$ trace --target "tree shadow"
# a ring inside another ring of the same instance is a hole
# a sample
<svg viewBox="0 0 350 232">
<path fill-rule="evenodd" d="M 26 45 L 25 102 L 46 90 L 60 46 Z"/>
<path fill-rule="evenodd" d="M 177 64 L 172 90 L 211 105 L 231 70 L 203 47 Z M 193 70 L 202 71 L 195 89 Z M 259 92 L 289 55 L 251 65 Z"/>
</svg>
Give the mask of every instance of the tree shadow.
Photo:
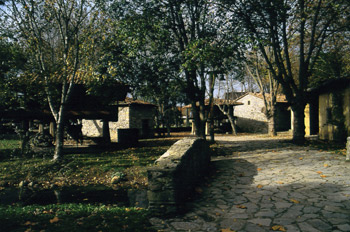
<svg viewBox="0 0 350 232">
<path fill-rule="evenodd" d="M 284 149 L 300 149 L 302 148 L 296 146 L 290 139 L 263 139 L 259 140 L 237 141 L 217 141 L 217 143 L 221 146 L 223 146 L 221 148 L 224 152 L 225 155 L 230 155 L 234 152 L 251 152 L 253 151 L 257 153 L 260 152 L 274 151 L 278 151 Z"/>
</svg>

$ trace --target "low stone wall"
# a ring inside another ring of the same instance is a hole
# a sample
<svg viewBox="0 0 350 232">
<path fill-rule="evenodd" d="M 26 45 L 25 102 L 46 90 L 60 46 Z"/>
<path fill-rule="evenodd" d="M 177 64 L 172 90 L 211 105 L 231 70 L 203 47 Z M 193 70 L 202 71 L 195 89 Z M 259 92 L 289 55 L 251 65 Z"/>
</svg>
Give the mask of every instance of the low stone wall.
<svg viewBox="0 0 350 232">
<path fill-rule="evenodd" d="M 185 138 L 172 145 L 168 151 L 163 154 L 160 158 L 156 160 L 154 167 L 148 169 L 148 191 L 149 209 L 159 214 L 167 214 L 177 212 L 182 205 L 194 191 L 194 186 L 208 169 L 210 161 L 210 150 L 206 141 L 199 138 Z"/>
</svg>

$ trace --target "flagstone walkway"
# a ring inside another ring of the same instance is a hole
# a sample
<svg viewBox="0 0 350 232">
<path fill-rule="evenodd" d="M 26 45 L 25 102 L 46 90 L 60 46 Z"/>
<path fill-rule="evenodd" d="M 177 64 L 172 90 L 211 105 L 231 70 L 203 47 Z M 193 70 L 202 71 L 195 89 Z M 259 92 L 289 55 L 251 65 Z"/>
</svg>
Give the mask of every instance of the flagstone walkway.
<svg viewBox="0 0 350 232">
<path fill-rule="evenodd" d="M 188 204 L 188 211 L 181 215 L 165 219 L 153 218 L 150 221 L 158 231 L 220 231 L 224 232 L 239 231 L 257 232 L 262 231 L 305 231 L 309 232 L 326 231 L 350 231 L 350 162 L 345 162 L 345 156 L 333 154 L 305 147 L 300 147 L 278 139 L 268 139 L 264 137 L 238 137 L 225 136 L 215 138 L 226 152 L 226 156 L 214 157 L 212 161 L 214 172 L 197 191 L 198 195 L 195 200 Z"/>
</svg>

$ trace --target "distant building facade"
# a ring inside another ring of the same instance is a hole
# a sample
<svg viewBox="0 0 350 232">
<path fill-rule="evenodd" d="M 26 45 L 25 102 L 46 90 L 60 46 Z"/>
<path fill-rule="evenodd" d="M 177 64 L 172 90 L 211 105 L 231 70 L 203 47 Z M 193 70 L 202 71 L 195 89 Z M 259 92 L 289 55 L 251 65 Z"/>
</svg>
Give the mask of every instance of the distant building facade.
<svg viewBox="0 0 350 232">
<path fill-rule="evenodd" d="M 265 107 L 262 94 L 257 93 L 247 92 L 248 93 L 232 94 L 233 96 L 238 95 L 239 97 L 233 100 L 243 103 L 243 105 L 239 105 L 235 106 L 234 111 L 234 115 L 237 128 L 239 132 L 258 133 L 267 133 L 268 129 L 268 121 L 264 112 L 266 110 Z M 276 131 L 288 131 L 291 127 L 291 115 L 289 107 L 284 95 L 277 95 L 276 114 Z"/>
</svg>

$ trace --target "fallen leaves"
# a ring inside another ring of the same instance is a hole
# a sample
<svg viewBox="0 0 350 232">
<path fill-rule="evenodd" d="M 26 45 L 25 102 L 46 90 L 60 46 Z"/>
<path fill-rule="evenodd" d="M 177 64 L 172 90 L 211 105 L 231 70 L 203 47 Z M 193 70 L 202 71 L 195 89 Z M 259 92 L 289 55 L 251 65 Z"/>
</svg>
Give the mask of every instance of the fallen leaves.
<svg viewBox="0 0 350 232">
<path fill-rule="evenodd" d="M 324 172 L 320 171 L 317 171 L 318 174 L 322 174 Z"/>
<path fill-rule="evenodd" d="M 324 167 L 329 167 L 329 165 L 328 164 L 324 164 Z"/>
<path fill-rule="evenodd" d="M 26 221 L 28 222 L 24 223 L 25 226 L 34 226 L 38 224 L 37 222 Z"/>
<path fill-rule="evenodd" d="M 228 228 L 229 229 L 221 229 L 220 232 L 235 232 L 235 231 Z"/>
<path fill-rule="evenodd" d="M 282 184 L 281 185 L 285 183 L 281 181 L 279 181 L 275 182 L 278 184 Z"/>
<path fill-rule="evenodd" d="M 258 187 L 256 188 L 262 188 L 264 186 L 260 184 L 256 186 Z"/>
<path fill-rule="evenodd" d="M 321 178 L 326 178 L 328 176 L 324 175 L 320 175 Z"/>
<path fill-rule="evenodd" d="M 235 207 L 239 208 L 244 209 L 248 208 L 246 206 L 242 205 L 238 205 Z"/>
<path fill-rule="evenodd" d="M 53 224 L 51 223 L 56 223 L 60 220 L 59 219 L 57 216 L 52 219 L 50 219 L 50 223 Z"/>
<path fill-rule="evenodd" d="M 257 171 L 261 171 L 262 169 L 261 168 L 257 168 Z"/>
<path fill-rule="evenodd" d="M 295 199 L 290 199 L 290 201 L 296 204 L 299 204 L 301 202 Z"/>
<path fill-rule="evenodd" d="M 300 157 L 299 160 L 303 160 L 303 157 Z"/>
<path fill-rule="evenodd" d="M 288 231 L 281 225 L 276 225 L 271 228 L 271 229 L 275 231 L 285 231 L 283 232 Z"/>
</svg>

